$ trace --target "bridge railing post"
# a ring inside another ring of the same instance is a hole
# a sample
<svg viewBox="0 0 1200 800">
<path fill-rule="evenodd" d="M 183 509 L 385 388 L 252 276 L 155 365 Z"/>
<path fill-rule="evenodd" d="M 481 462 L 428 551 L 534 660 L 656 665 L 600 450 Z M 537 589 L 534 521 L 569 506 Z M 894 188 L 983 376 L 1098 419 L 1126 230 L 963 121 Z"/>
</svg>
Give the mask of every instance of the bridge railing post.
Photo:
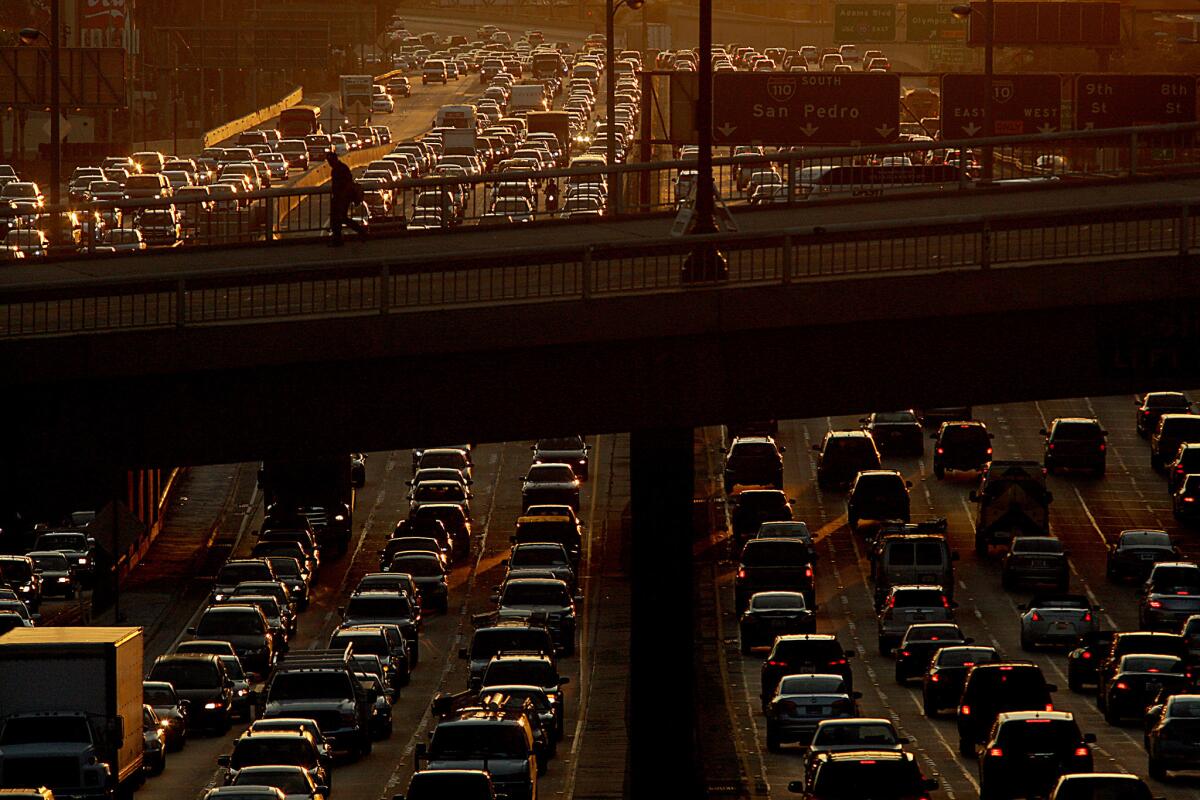
<svg viewBox="0 0 1200 800">
<path fill-rule="evenodd" d="M 592 292 L 591 279 L 594 247 L 590 245 L 584 248 L 581 259 L 580 280 L 581 284 L 580 288 L 581 298 L 587 300 L 591 298 Z"/>
<path fill-rule="evenodd" d="M 1185 203 L 1180 206 L 1178 221 L 1178 235 L 1179 255 L 1185 257 L 1190 254 L 1191 228 L 1192 224 L 1189 205 Z"/>
<path fill-rule="evenodd" d="M 990 222 L 985 221 L 982 226 L 980 234 L 980 265 L 981 269 L 986 270 L 990 268 L 992 256 L 992 232 Z"/>
<path fill-rule="evenodd" d="M 386 315 L 390 312 L 391 296 L 390 264 L 386 261 L 381 264 L 379 278 L 379 307 L 381 315 Z"/>
<path fill-rule="evenodd" d="M 275 215 L 275 203 L 273 197 L 269 196 L 265 198 L 264 221 L 264 241 L 269 243 L 274 241 L 276 224 Z"/>
<path fill-rule="evenodd" d="M 1136 131 L 1130 132 L 1129 143 L 1129 174 L 1131 177 L 1136 175 L 1137 170 L 1138 150 L 1138 136 Z"/>
<path fill-rule="evenodd" d="M 179 278 L 176 283 L 175 296 L 175 322 L 176 328 L 182 329 L 186 324 L 186 283 L 184 278 Z"/>
<path fill-rule="evenodd" d="M 782 248 L 782 270 L 781 281 L 784 286 L 788 285 L 792 282 L 793 260 L 793 237 L 789 235 L 784 237 Z"/>
</svg>

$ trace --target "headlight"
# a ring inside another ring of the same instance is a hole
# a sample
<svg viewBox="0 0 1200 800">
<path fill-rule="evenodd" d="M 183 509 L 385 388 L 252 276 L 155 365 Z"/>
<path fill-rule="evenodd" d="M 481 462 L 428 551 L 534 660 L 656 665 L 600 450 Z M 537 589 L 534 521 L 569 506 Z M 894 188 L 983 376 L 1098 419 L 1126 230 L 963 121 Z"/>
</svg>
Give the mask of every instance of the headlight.
<svg viewBox="0 0 1200 800">
<path fill-rule="evenodd" d="M 70 582 L 70 578 L 68 577 L 61 577 L 57 578 L 57 583 L 68 583 Z"/>
<path fill-rule="evenodd" d="M 239 697 L 243 697 L 249 694 L 249 690 L 244 688 L 236 690 Z"/>
<path fill-rule="evenodd" d="M 219 602 L 225 599 L 226 595 L 223 593 L 214 593 L 214 600 Z"/>
<path fill-rule="evenodd" d="M 78 564 L 84 565 L 88 563 L 88 558 L 86 557 L 81 557 L 77 559 Z"/>
<path fill-rule="evenodd" d="M 345 516 L 341 514 L 339 514 L 334 516 L 334 520 L 340 522 L 345 521 Z"/>
<path fill-rule="evenodd" d="M 205 710 L 216 710 L 224 707 L 224 703 L 219 701 L 209 702 L 204 705 Z"/>
</svg>

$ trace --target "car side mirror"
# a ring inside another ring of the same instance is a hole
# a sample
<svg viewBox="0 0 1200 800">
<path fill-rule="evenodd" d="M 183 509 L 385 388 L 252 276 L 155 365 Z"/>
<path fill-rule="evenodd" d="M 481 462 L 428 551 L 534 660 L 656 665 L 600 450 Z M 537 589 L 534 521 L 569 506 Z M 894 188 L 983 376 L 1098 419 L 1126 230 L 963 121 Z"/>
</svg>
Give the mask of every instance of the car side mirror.
<svg viewBox="0 0 1200 800">
<path fill-rule="evenodd" d="M 855 650 L 843 650 L 844 658 L 851 658 L 856 657 L 857 653 Z"/>
<path fill-rule="evenodd" d="M 574 602 L 578 603 L 582 603 L 586 597 L 581 593 L 576 593 L 573 597 Z"/>
<path fill-rule="evenodd" d="M 195 636 L 196 634 L 196 627 L 187 627 L 186 632 L 190 635 Z"/>
<path fill-rule="evenodd" d="M 428 753 L 426 743 L 417 743 L 414 747 L 414 754 L 416 758 L 421 759 L 425 758 Z"/>
<path fill-rule="evenodd" d="M 179 707 L 184 710 L 190 709 L 191 705 L 191 701 L 188 699 L 180 699 L 178 702 Z"/>
<path fill-rule="evenodd" d="M 1048 504 L 1052 502 L 1053 502 L 1053 497 L 1054 497 L 1052 492 L 1047 492 L 1046 495 L 1046 503 Z"/>
<path fill-rule="evenodd" d="M 536 452 L 537 448 L 536 445 L 531 445 L 529 449 L 533 452 Z"/>
<path fill-rule="evenodd" d="M 795 780 L 789 782 L 787 785 L 787 789 L 789 793 L 800 794 L 804 794 L 804 781 Z"/>
<path fill-rule="evenodd" d="M 86 543 L 88 547 L 93 547 L 97 544 L 95 538 L 88 536 L 90 537 L 86 537 Z"/>
<path fill-rule="evenodd" d="M 1096 734 L 1092 733 L 1085 733 L 1083 739 L 1084 743 L 1092 744 L 1097 742 L 1097 738 Z"/>
<path fill-rule="evenodd" d="M 216 762 L 219 766 L 229 768 L 231 761 L 230 754 L 222 754 L 217 757 Z"/>
<path fill-rule="evenodd" d="M 781 453 L 788 451 L 786 446 L 781 446 L 778 448 Z"/>
<path fill-rule="evenodd" d="M 1046 684 L 1046 688 L 1049 693 L 1055 693 L 1059 690 L 1056 684 Z"/>
<path fill-rule="evenodd" d="M 979 499 L 977 491 L 973 490 L 969 492 L 968 499 L 971 502 L 978 502 Z"/>
</svg>

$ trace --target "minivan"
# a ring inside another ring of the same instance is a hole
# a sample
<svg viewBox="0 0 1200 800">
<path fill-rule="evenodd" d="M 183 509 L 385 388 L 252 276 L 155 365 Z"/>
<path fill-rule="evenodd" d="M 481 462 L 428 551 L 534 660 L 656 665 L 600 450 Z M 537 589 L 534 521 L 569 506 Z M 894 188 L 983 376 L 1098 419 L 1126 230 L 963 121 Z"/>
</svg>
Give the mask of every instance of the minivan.
<svg viewBox="0 0 1200 800">
<path fill-rule="evenodd" d="M 874 553 L 875 603 L 881 603 L 893 586 L 913 584 L 940 585 L 949 599 L 953 599 L 955 584 L 953 562 L 959 558 L 957 551 L 951 550 L 945 535 L 888 535 Z"/>
</svg>

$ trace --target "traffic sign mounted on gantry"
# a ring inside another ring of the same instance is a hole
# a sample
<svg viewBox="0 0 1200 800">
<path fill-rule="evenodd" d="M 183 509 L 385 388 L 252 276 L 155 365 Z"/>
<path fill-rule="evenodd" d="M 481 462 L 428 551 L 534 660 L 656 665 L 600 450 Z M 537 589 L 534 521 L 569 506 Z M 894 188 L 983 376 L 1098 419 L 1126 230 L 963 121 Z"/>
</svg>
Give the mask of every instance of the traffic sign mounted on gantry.
<svg viewBox="0 0 1200 800">
<path fill-rule="evenodd" d="M 900 79 L 897 74 L 886 73 L 718 73 L 714 78 L 713 123 L 715 144 L 824 145 L 879 144 L 896 141 L 899 124 Z"/>
<path fill-rule="evenodd" d="M 1075 91 L 1076 127 L 1083 129 L 1193 122 L 1197 120 L 1196 93 L 1196 77 L 1191 75 L 1151 74 L 1082 74 L 1076 77 Z"/>
<path fill-rule="evenodd" d="M 865 3 L 836 3 L 834 7 L 834 41 L 841 43 L 896 42 L 896 18 L 897 6 L 893 4 Z"/>
<path fill-rule="evenodd" d="M 995 135 L 1016 135 L 1053 132 L 1061 129 L 1061 77 L 1054 74 L 1015 74 L 994 76 L 992 82 Z M 942 76 L 941 121 L 942 138 L 948 140 L 986 136 L 985 76 L 977 73 L 955 73 Z"/>
</svg>

